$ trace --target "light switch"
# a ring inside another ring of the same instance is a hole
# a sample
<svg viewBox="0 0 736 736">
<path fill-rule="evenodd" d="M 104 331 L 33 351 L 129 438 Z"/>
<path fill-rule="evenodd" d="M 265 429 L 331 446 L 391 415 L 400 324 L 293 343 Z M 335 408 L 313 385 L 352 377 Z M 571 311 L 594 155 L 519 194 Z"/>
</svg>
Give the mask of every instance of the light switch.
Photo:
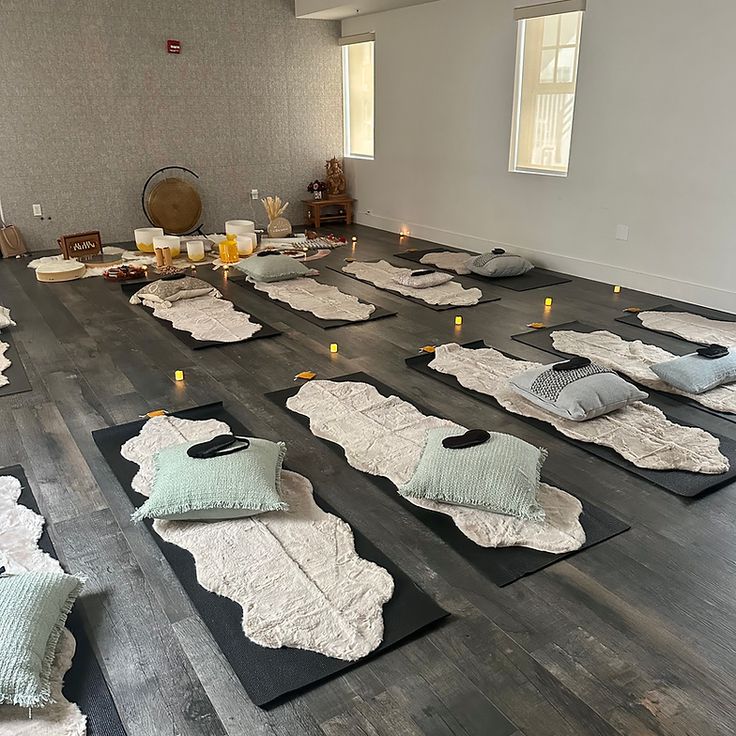
<svg viewBox="0 0 736 736">
<path fill-rule="evenodd" d="M 615 236 L 617 240 L 622 241 L 628 241 L 629 237 L 629 226 L 624 224 L 618 224 L 616 227 L 616 231 Z"/>
<path fill-rule="evenodd" d="M 33 204 L 33 216 L 36 217 L 42 217 L 43 215 L 41 204 Z"/>
</svg>

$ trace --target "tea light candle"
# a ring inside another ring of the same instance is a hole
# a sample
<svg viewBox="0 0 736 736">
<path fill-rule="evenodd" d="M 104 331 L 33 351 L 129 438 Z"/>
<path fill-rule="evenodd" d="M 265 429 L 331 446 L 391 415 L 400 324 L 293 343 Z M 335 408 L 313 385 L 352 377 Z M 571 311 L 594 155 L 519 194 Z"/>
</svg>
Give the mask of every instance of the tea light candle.
<svg viewBox="0 0 736 736">
<path fill-rule="evenodd" d="M 456 315 L 454 319 L 454 324 L 457 326 L 461 326 L 463 323 L 463 317 L 459 315 Z"/>
<path fill-rule="evenodd" d="M 354 236 L 352 238 L 352 243 L 355 244 L 356 244 L 358 239 L 356 238 L 358 237 Z"/>
<path fill-rule="evenodd" d="M 230 220 L 225 222 L 225 235 L 238 235 L 255 232 L 255 222 L 248 220 Z"/>
<path fill-rule="evenodd" d="M 183 381 L 184 379 L 184 371 L 182 370 L 176 370 L 174 376 L 176 381 Z"/>
<path fill-rule="evenodd" d="M 332 354 L 338 353 L 338 344 L 336 343 L 331 343 L 329 347 L 331 353 L 334 353 Z"/>
<path fill-rule="evenodd" d="M 153 253 L 154 251 L 154 237 L 164 235 L 164 231 L 162 228 L 154 227 L 148 228 L 139 228 L 134 230 L 134 237 L 136 246 L 139 251 Z"/>
<path fill-rule="evenodd" d="M 204 242 L 200 240 L 187 241 L 187 255 L 190 261 L 198 262 L 204 259 L 205 253 Z"/>
<path fill-rule="evenodd" d="M 619 285 L 614 285 L 613 290 L 614 293 L 617 294 L 621 293 L 622 287 Z"/>
<path fill-rule="evenodd" d="M 552 297 L 546 297 L 544 303 L 546 307 L 551 307 L 553 303 L 553 301 Z"/>
</svg>

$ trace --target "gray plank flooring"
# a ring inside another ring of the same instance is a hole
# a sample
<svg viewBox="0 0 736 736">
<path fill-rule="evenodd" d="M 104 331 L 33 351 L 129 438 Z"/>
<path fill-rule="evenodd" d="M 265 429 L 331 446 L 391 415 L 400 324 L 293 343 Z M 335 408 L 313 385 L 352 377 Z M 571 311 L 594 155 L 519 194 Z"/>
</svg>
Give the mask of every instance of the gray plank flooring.
<svg viewBox="0 0 736 736">
<path fill-rule="evenodd" d="M 534 349 L 510 341 L 532 320 L 553 324 L 577 319 L 611 329 L 623 306 L 653 306 L 673 300 L 627 290 L 616 296 L 609 285 L 576 278 L 571 283 L 525 293 L 496 288 L 502 301 L 439 313 L 322 268 L 321 280 L 398 312 L 398 317 L 326 331 L 242 289 L 221 282 L 229 297 L 285 333 L 280 337 L 194 353 L 122 297 L 119 287 L 95 278 L 64 284 L 38 284 L 23 260 L 0 261 L 0 303 L 10 307 L 19 326 L 12 332 L 34 390 L 0 398 L 0 465 L 24 465 L 63 563 L 89 577 L 81 612 L 121 716 L 130 736 L 362 736 L 406 735 L 489 736 L 488 716 L 497 707 L 527 736 L 723 736 L 736 732 L 736 566 L 736 487 L 687 503 L 546 433 L 403 367 L 404 358 L 426 344 L 480 339 L 534 360 L 550 359 Z M 147 531 L 129 523 L 130 505 L 91 441 L 91 430 L 130 420 L 154 408 L 179 409 L 219 399 L 257 434 L 288 441 L 290 461 L 318 481 L 327 500 L 453 614 L 449 623 L 268 712 L 251 705 Z M 285 386 L 302 370 L 314 370 L 322 378 L 363 370 L 456 421 L 512 432 L 549 449 L 548 474 L 559 485 L 600 505 L 631 524 L 632 531 L 503 589 L 493 586 L 423 526 L 262 395 Z M 360 239 L 313 265 L 339 265 L 345 257 L 386 258 L 399 249 L 399 236 L 358 226 L 341 230 Z M 698 410 L 686 406 L 681 416 L 697 424 Z M 184 368 L 187 381 L 177 385 L 171 377 L 175 369 Z M 735 437 L 736 425 L 723 422 L 722 433 Z M 452 324 L 455 312 L 465 317 L 460 330 Z M 555 297 L 551 311 L 542 306 L 546 295 Z M 340 344 L 337 356 L 327 350 L 333 340 Z M 404 239 L 404 247 L 427 244 Z"/>
</svg>

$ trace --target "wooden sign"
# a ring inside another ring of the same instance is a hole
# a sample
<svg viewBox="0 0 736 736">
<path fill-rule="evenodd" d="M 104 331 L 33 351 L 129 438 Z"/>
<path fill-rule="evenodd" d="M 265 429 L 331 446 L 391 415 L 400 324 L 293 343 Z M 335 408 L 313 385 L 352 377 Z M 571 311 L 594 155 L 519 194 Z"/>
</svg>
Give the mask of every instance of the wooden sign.
<svg viewBox="0 0 736 736">
<path fill-rule="evenodd" d="M 87 232 L 79 233 L 68 235 L 64 235 L 57 241 L 61 250 L 64 259 L 77 258 L 83 259 L 87 257 L 100 255 L 102 251 L 102 247 L 100 231 L 91 231 Z"/>
</svg>

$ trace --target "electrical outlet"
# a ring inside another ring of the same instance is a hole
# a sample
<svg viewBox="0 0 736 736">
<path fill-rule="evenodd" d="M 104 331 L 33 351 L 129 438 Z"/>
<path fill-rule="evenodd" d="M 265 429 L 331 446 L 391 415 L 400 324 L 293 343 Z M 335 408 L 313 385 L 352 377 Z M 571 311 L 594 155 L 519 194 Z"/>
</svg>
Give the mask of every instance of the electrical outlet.
<svg viewBox="0 0 736 736">
<path fill-rule="evenodd" d="M 252 200 L 258 200 L 259 198 L 259 190 L 254 188 L 255 189 L 251 189 L 250 195 Z"/>
<path fill-rule="evenodd" d="M 622 241 L 628 241 L 629 237 L 629 226 L 624 224 L 618 224 L 616 227 L 615 236 L 617 240 Z"/>
<path fill-rule="evenodd" d="M 33 216 L 36 217 L 42 217 L 43 215 L 42 208 L 41 204 L 33 204 L 32 208 L 33 210 Z"/>
</svg>

